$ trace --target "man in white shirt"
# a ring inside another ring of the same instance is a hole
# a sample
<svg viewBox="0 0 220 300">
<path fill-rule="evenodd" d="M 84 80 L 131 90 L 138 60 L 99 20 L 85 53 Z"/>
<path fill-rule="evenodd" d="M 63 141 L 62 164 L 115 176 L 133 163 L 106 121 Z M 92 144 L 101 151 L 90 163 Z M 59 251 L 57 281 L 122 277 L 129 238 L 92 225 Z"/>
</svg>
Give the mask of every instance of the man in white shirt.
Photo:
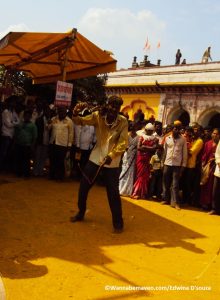
<svg viewBox="0 0 220 300">
<path fill-rule="evenodd" d="M 183 170 L 186 166 L 187 162 L 187 146 L 186 139 L 180 135 L 181 126 L 177 125 L 173 125 L 172 133 L 165 138 L 164 145 L 164 158 L 163 181 L 163 197 L 164 199 L 163 204 L 170 204 L 177 209 L 180 209 L 179 188 L 179 181 L 182 174 Z"/>
<path fill-rule="evenodd" d="M 2 119 L 1 134 L 0 155 L 0 169 L 2 169 L 6 158 L 14 136 L 14 130 L 15 126 L 19 124 L 20 121 L 18 116 L 14 108 L 16 104 L 16 100 L 17 98 L 16 96 L 12 96 L 5 100 L 5 102 L 6 106 L 2 113 Z"/>
<path fill-rule="evenodd" d="M 64 161 L 68 151 L 70 151 L 73 141 L 73 123 L 71 119 L 67 115 L 66 108 L 61 105 L 58 109 L 58 115 L 51 119 L 51 124 L 47 126 L 51 129 L 51 135 L 49 145 L 49 152 L 50 166 L 49 175 L 50 179 L 64 180 L 65 168 Z"/>
<path fill-rule="evenodd" d="M 202 58 L 202 63 L 208 63 L 209 58 L 212 62 L 211 53 L 210 55 L 211 49 L 211 47 L 208 47 L 205 51 Z"/>
<path fill-rule="evenodd" d="M 212 210 L 208 213 L 212 215 L 215 214 L 220 215 L 220 141 L 219 141 L 216 149 L 215 156 L 215 161 L 216 165 L 214 175 L 213 193 L 212 206 Z"/>
<path fill-rule="evenodd" d="M 80 167 L 83 169 L 87 162 L 88 162 L 91 151 L 96 141 L 95 130 L 94 126 L 86 125 L 75 125 L 74 123 L 74 136 L 75 144 L 77 151 L 80 151 Z"/>
</svg>

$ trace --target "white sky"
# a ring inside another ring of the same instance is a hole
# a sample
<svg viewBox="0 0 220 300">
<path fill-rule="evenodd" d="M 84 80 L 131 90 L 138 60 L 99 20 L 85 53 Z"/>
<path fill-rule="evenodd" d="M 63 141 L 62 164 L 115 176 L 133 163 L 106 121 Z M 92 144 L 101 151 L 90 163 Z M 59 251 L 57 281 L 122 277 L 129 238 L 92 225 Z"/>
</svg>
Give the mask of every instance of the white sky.
<svg viewBox="0 0 220 300">
<path fill-rule="evenodd" d="M 181 49 L 182 57 L 186 59 L 187 63 L 193 63 L 200 62 L 204 50 L 211 45 L 211 55 L 214 61 L 220 61 L 220 0 L 135 0 L 83 0 L 79 1 L 71 0 L 10 0 L 6 1 L 1 0 L 1 6 L 0 39 L 10 31 L 62 32 L 66 32 L 72 28 L 77 28 L 78 31 L 102 49 L 111 50 L 118 61 L 117 69 L 130 67 L 134 56 L 137 56 L 138 63 L 143 60 L 144 55 L 148 55 L 151 62 L 156 64 L 157 59 L 161 59 L 161 65 L 174 64 L 177 48 Z M 143 50 L 147 37 L 151 47 L 147 52 Z M 160 49 L 156 48 L 159 41 L 160 43 Z"/>
</svg>

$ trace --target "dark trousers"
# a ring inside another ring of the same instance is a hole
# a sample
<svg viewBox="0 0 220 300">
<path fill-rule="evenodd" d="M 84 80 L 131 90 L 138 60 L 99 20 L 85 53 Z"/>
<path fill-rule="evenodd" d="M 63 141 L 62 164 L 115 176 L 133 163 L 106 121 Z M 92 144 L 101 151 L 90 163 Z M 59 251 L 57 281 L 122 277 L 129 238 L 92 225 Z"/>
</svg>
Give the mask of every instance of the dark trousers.
<svg viewBox="0 0 220 300">
<path fill-rule="evenodd" d="M 212 209 L 216 211 L 216 213 L 220 215 L 220 178 L 216 176 L 214 176 L 213 193 Z"/>
<path fill-rule="evenodd" d="M 8 136 L 3 136 L 1 137 L 0 150 L 0 169 L 2 169 L 5 165 L 5 160 L 6 160 L 9 149 L 12 143 L 12 138 Z"/>
<path fill-rule="evenodd" d="M 65 173 L 65 166 L 64 162 L 66 155 L 67 151 L 67 147 L 57 145 L 53 144 L 50 144 L 49 147 L 49 156 L 50 164 L 49 175 L 50 179 L 56 179 L 60 180 L 64 179 Z"/>
<path fill-rule="evenodd" d="M 179 183 L 181 167 L 177 166 L 172 166 L 164 165 L 163 176 L 163 196 L 165 201 L 170 202 L 172 198 L 172 202 L 179 204 L 180 203 L 179 192 Z"/>
<path fill-rule="evenodd" d="M 193 188 L 193 192 L 192 205 L 198 207 L 200 206 L 200 195 L 201 193 L 200 194 L 201 185 L 200 187 L 201 171 L 201 166 L 199 165 L 198 164 L 195 168 L 195 173 Z"/>
<path fill-rule="evenodd" d="M 31 151 L 31 146 L 16 145 L 15 148 L 15 171 L 17 176 L 21 176 L 28 177 L 30 176 L 30 169 Z"/>
<path fill-rule="evenodd" d="M 194 192 L 195 188 L 195 181 L 196 177 L 195 176 L 196 172 L 195 168 L 185 168 L 183 175 L 181 179 L 181 184 L 183 195 L 182 203 L 186 203 L 191 205 L 195 203 L 194 197 L 195 198 Z"/>
<path fill-rule="evenodd" d="M 151 173 L 151 177 L 149 185 L 149 197 L 155 196 L 159 199 L 161 199 L 162 189 L 162 171 L 161 169 L 159 170 L 155 170 L 153 171 L 155 172 Z"/>
<path fill-rule="evenodd" d="M 82 150 L 81 148 L 80 152 L 81 150 L 80 166 L 82 169 L 84 168 L 89 160 L 89 155 L 90 157 L 91 150 Z"/>
<path fill-rule="evenodd" d="M 122 228 L 123 226 L 121 199 L 119 193 L 119 168 L 107 168 L 103 167 L 102 172 L 105 183 L 107 194 L 109 204 L 112 216 L 112 223 L 115 228 Z M 92 186 L 92 182 L 98 170 L 99 166 L 90 161 L 89 160 L 83 171 L 80 183 L 78 198 L 79 215 L 84 216 L 86 209 L 86 203 L 89 190 Z"/>
</svg>

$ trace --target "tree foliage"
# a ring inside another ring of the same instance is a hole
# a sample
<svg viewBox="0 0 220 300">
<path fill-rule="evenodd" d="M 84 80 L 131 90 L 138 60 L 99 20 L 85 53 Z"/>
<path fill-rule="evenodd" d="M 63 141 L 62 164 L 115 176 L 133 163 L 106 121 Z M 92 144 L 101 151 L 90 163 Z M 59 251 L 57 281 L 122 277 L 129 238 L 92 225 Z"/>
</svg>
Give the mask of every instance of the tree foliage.
<svg viewBox="0 0 220 300">
<path fill-rule="evenodd" d="M 10 94 L 26 96 L 34 96 L 45 99 L 47 102 L 51 103 L 55 100 L 56 84 L 32 84 L 32 79 L 25 74 L 24 72 L 15 70 L 5 70 L 3 66 L 0 66 L 0 88 L 7 88 L 7 90 L 10 90 Z M 106 74 L 101 76 L 96 76 L 74 80 L 70 82 L 73 83 L 73 88 L 72 103 L 73 105 L 80 101 L 91 103 L 100 104 L 105 103 L 106 99 L 105 88 L 105 83 L 107 78 Z"/>
<path fill-rule="evenodd" d="M 0 66 L 0 86 L 3 92 L 4 90 L 4 94 L 7 89 L 7 94 L 20 95 L 26 95 L 26 89 L 25 87 L 27 83 L 31 81 L 31 79 L 25 75 L 25 73 L 20 71 L 14 70 L 5 70 L 4 66 Z"/>
<path fill-rule="evenodd" d="M 87 102 L 89 103 L 102 104 L 106 102 L 105 84 L 107 79 L 107 75 L 103 75 L 101 76 L 97 76 L 79 79 L 73 81 L 73 104 L 74 104 L 79 101 Z"/>
</svg>

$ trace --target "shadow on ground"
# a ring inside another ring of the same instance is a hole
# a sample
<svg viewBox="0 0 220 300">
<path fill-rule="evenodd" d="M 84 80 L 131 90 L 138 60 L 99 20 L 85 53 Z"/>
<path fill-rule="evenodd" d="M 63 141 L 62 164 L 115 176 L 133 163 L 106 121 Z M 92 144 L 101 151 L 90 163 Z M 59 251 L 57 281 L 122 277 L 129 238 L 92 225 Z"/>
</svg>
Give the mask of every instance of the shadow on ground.
<svg viewBox="0 0 220 300">
<path fill-rule="evenodd" d="M 52 257 L 89 266 L 99 265 L 103 266 L 113 261 L 104 254 L 103 247 L 108 246 L 127 245 L 140 243 L 148 247 L 161 249 L 165 248 L 180 247 L 198 254 L 205 252 L 195 246 L 194 240 L 205 236 L 169 220 L 123 199 L 123 206 L 125 222 L 125 230 L 123 234 L 112 234 L 111 219 L 104 187 L 94 186 L 90 193 L 88 206 L 89 210 L 86 216 L 85 222 L 75 223 L 70 223 L 68 218 L 76 212 L 77 182 L 59 183 L 52 182 L 45 179 L 22 180 L 0 185 L 0 192 L 0 270 L 3 276 L 11 279 L 34 278 L 47 274 L 48 270 L 46 265 L 39 265 L 37 259 Z M 120 276 L 112 273 L 113 277 Z M 185 241 L 189 239 L 193 240 L 191 242 Z M 125 278 L 120 278 L 125 281 Z"/>
</svg>

